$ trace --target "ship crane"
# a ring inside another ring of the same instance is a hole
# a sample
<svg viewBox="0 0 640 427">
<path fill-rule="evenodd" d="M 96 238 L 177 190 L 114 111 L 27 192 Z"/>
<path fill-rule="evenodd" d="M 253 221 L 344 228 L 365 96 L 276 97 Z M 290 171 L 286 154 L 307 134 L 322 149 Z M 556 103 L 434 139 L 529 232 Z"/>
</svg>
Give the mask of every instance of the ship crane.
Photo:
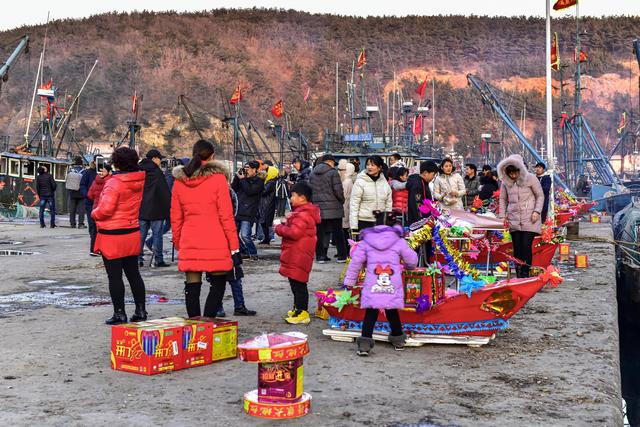
<svg viewBox="0 0 640 427">
<path fill-rule="evenodd" d="M 535 160 L 537 162 L 545 162 L 537 151 L 526 138 L 522 132 L 504 108 L 498 99 L 492 88 L 475 76 L 468 74 L 467 78 L 469 85 L 476 89 L 480 94 L 484 104 L 489 105 L 500 117 L 511 130 L 524 147 Z M 558 174 L 554 172 L 554 181 L 564 189 L 571 192 L 569 188 Z"/>
<path fill-rule="evenodd" d="M 9 71 L 12 66 L 23 52 L 28 54 L 29 44 L 29 37 L 30 36 L 26 35 L 21 38 L 19 43 L 13 52 L 5 62 L 1 64 L 0 69 L 0 91 L 2 87 L 2 84 L 8 80 L 9 74 L 8 76 Z"/>
</svg>

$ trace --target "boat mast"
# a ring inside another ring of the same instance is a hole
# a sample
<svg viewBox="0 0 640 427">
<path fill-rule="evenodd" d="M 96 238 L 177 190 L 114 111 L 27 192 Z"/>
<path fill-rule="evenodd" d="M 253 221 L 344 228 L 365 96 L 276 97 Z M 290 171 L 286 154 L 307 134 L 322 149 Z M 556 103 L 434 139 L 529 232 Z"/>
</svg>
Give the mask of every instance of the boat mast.
<svg viewBox="0 0 640 427">
<path fill-rule="evenodd" d="M 555 172 L 553 134 L 552 100 L 551 63 L 551 20 L 550 16 L 551 4 L 551 0 L 546 0 L 546 61 L 545 65 L 546 75 L 546 129 L 547 167 L 552 177 Z M 553 221 L 554 215 L 554 197 L 550 197 L 549 216 Z M 551 179 L 551 185 L 550 194 L 554 195 L 553 186 L 553 179 Z M 524 107 L 525 121 L 526 119 L 526 101 Z"/>
<path fill-rule="evenodd" d="M 581 106 L 581 46 L 580 39 L 579 16 L 579 1 L 576 4 L 576 46 L 574 56 L 576 64 L 575 81 L 574 106 L 574 113 L 576 117 L 576 128 L 577 136 L 575 142 L 574 153 L 576 162 L 576 169 L 574 178 L 576 182 L 579 177 L 584 171 L 583 156 L 584 158 L 583 147 L 583 128 Z"/>
</svg>

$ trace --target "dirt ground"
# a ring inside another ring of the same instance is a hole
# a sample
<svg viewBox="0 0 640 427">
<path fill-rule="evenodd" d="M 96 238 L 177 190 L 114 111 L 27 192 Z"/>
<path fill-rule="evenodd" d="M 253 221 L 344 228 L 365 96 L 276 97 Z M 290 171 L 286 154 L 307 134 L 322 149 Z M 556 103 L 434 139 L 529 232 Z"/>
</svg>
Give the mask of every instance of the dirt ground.
<svg viewBox="0 0 640 427">
<path fill-rule="evenodd" d="M 335 342 L 321 334 L 326 322 L 315 318 L 309 326 L 290 327 L 281 318 L 293 303 L 287 283 L 278 273 L 278 248 L 261 249 L 262 260 L 245 265 L 244 289 L 248 307 L 259 311 L 255 318 L 238 317 L 240 340 L 265 332 L 303 331 L 309 335 L 311 354 L 305 358 L 305 390 L 313 395 L 312 412 L 301 420 L 277 423 L 248 417 L 242 410 L 242 394 L 257 387 L 257 366 L 233 360 L 193 369 L 149 377 L 110 370 L 110 328 L 102 323 L 112 312 L 108 305 L 73 308 L 51 305 L 45 297 L 36 305 L 7 295 L 34 291 L 55 297 L 61 288 L 90 300 L 108 298 L 106 276 L 99 258 L 89 258 L 87 230 L 41 229 L 35 224 L 0 223 L 0 249 L 35 251 L 36 255 L 0 257 L 0 425 L 113 425 L 114 421 L 131 426 L 233 425 L 346 426 L 454 425 L 458 426 L 585 425 L 622 425 L 613 249 L 604 244 L 572 243 L 572 248 L 589 253 L 590 268 L 577 272 L 565 265 L 565 281 L 559 288 L 541 291 L 511 320 L 509 328 L 484 347 L 430 345 L 396 352 L 387 344 L 379 342 L 370 358 L 356 357 L 353 344 Z M 142 268 L 148 294 L 163 295 L 171 301 L 147 306 L 151 317 L 186 315 L 182 300 L 183 279 L 174 266 L 166 269 Z M 309 288 L 315 291 L 336 285 L 342 264 L 315 265 Z M 609 224 L 581 224 L 581 234 L 607 236 Z M 224 303 L 228 316 L 234 311 L 229 289 Z M 75 300 L 64 294 L 54 302 L 76 304 Z"/>
</svg>

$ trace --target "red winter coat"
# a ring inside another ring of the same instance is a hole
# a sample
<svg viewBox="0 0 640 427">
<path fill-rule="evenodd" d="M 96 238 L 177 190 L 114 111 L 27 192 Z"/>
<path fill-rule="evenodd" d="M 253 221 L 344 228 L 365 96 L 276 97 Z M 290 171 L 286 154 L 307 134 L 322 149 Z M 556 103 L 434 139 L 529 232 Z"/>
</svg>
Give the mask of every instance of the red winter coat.
<svg viewBox="0 0 640 427">
<path fill-rule="evenodd" d="M 92 217 L 96 222 L 98 232 L 95 245 L 94 252 L 100 252 L 106 259 L 113 259 L 140 255 L 140 235 L 138 217 L 144 186 L 145 172 L 129 172 L 127 173 L 118 173 L 112 176 L 105 185 L 99 200 L 92 212 Z"/>
<path fill-rule="evenodd" d="M 404 182 L 397 180 L 392 179 L 388 181 L 392 190 L 392 206 L 394 210 L 400 210 L 403 214 L 407 213 L 408 205 L 408 191 L 406 188 L 406 181 Z"/>
<path fill-rule="evenodd" d="M 173 174 L 175 180 L 172 193 L 171 212 L 170 213 L 174 247 L 179 251 L 178 269 L 183 272 L 228 272 L 234 267 L 230 252 L 239 250 L 239 244 L 225 168 L 220 162 L 212 161 L 203 164 L 191 177 L 187 177 L 182 166 L 174 167 Z"/>
<path fill-rule="evenodd" d="M 321 222 L 320 209 L 312 203 L 308 203 L 294 208 L 289 217 L 284 224 L 277 225 L 274 230 L 278 235 L 282 236 L 281 255 L 280 259 L 281 266 L 279 271 L 281 275 L 307 284 L 312 267 L 315 253 L 316 240 L 316 226 Z"/>
<path fill-rule="evenodd" d="M 88 191 L 87 196 L 93 203 L 94 206 L 97 206 L 99 202 L 101 194 L 107 181 L 111 179 L 112 175 L 108 174 L 103 178 L 98 175 L 95 179 Z"/>
</svg>

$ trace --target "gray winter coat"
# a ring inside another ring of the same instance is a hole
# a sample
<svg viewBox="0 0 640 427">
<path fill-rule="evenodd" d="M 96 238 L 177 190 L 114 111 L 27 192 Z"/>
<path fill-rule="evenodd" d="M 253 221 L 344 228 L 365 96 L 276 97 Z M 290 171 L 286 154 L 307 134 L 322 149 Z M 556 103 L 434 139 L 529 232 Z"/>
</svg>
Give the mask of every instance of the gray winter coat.
<svg viewBox="0 0 640 427">
<path fill-rule="evenodd" d="M 312 190 L 312 200 L 319 208 L 321 212 L 321 218 L 322 220 L 343 218 L 344 214 L 343 204 L 345 199 L 341 179 L 338 171 L 325 163 L 319 163 L 312 171 L 309 178 L 309 184 Z"/>
<path fill-rule="evenodd" d="M 464 175 L 464 182 L 466 189 L 466 194 L 464 198 L 465 202 L 465 206 L 472 206 L 475 196 L 479 194 L 479 178 L 477 174 L 472 178 L 467 177 L 469 176 Z"/>
<path fill-rule="evenodd" d="M 541 233 L 541 215 L 535 223 L 531 221 L 531 217 L 534 211 L 541 214 L 544 202 L 544 196 L 542 188 L 538 180 L 535 175 L 528 172 L 520 155 L 515 154 L 508 157 L 499 163 L 497 168 L 499 176 L 502 182 L 500 193 L 499 206 L 499 217 L 504 218 L 506 214 L 511 231 L 528 231 L 537 233 Z M 514 165 L 520 170 L 520 174 L 517 180 L 515 181 L 508 177 L 505 170 L 508 165 Z"/>
</svg>

